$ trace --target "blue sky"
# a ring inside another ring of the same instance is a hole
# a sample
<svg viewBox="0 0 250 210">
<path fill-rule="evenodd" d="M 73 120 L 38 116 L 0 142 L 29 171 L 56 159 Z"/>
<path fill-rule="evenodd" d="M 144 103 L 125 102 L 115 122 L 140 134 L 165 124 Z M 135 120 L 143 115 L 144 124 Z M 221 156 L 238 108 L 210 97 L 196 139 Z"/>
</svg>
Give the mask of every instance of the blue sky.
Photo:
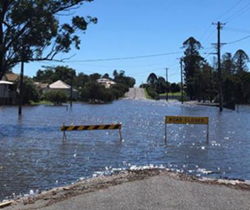
<svg viewBox="0 0 250 210">
<path fill-rule="evenodd" d="M 136 80 L 138 85 L 146 81 L 148 75 L 152 72 L 160 76 L 165 76 L 165 68 L 169 68 L 169 82 L 180 82 L 180 69 L 178 60 L 183 54 L 182 43 L 191 36 L 200 41 L 204 48 L 201 52 L 202 56 L 206 57 L 209 62 L 212 62 L 213 55 L 205 54 L 216 50 L 206 48 L 211 48 L 211 43 L 217 42 L 217 34 L 216 27 L 211 24 L 216 21 L 227 22 L 227 24 L 222 31 L 221 40 L 226 43 L 237 40 L 250 35 L 250 26 L 249 22 L 250 14 L 250 0 L 153 0 L 95 0 L 91 3 L 86 3 L 74 13 L 85 16 L 90 15 L 98 18 L 98 24 L 94 25 L 90 25 L 85 34 L 81 35 L 81 50 L 73 50 L 68 54 L 61 54 L 56 57 L 59 59 L 73 57 L 63 63 L 51 62 L 34 62 L 25 65 L 25 75 L 34 76 L 37 70 L 45 66 L 65 65 L 75 69 L 78 73 L 82 72 L 86 74 L 97 73 L 103 74 L 106 73 L 112 74 L 115 69 L 120 70 L 124 70 L 128 76 L 133 76 Z M 228 52 L 235 53 L 238 49 L 242 49 L 250 55 L 250 38 L 233 44 L 223 46 L 222 53 Z M 115 60 L 117 61 L 85 62 L 88 60 L 129 57 L 159 54 L 169 54 L 169 55 L 135 59 Z M 20 66 L 19 65 L 14 68 L 14 72 L 20 73 Z M 66 21 L 66 17 L 59 17 L 62 21 Z M 170 53 L 181 52 L 177 54 Z"/>
</svg>

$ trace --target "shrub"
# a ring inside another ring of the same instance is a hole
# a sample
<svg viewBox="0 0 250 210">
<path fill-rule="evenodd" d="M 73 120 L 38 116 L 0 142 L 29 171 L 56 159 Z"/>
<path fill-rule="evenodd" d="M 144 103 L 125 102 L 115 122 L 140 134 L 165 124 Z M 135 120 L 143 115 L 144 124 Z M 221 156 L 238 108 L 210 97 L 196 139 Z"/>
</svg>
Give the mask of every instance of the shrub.
<svg viewBox="0 0 250 210">
<path fill-rule="evenodd" d="M 160 98 L 156 91 L 152 88 L 148 87 L 146 90 L 148 94 L 152 99 L 159 100 Z"/>
<path fill-rule="evenodd" d="M 56 105 L 61 105 L 62 103 L 66 103 L 68 99 L 68 97 L 66 93 L 61 91 L 48 91 L 50 92 L 46 92 L 44 95 L 44 99 L 49 101 Z"/>
<path fill-rule="evenodd" d="M 39 102 L 40 98 L 40 96 L 39 92 L 34 83 L 33 80 L 27 77 L 24 77 L 23 84 L 23 97 L 22 104 L 31 104 L 31 101 L 35 102 Z M 18 88 L 20 89 L 20 81 L 17 81 Z"/>
</svg>

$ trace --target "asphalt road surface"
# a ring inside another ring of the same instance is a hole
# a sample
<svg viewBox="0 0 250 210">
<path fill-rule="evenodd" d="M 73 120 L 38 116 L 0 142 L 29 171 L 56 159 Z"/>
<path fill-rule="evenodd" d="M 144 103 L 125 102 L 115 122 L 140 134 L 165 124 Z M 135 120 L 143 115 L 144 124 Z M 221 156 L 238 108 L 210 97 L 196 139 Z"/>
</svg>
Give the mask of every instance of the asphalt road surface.
<svg viewBox="0 0 250 210">
<path fill-rule="evenodd" d="M 124 183 L 125 184 L 118 185 L 94 192 L 85 194 L 62 201 L 43 208 L 37 208 L 27 205 L 25 209 L 59 210 L 136 210 L 211 210 L 209 209 L 218 210 L 250 210 L 250 191 L 244 190 L 234 189 L 221 185 L 206 184 L 202 183 L 178 180 L 167 176 L 155 176 L 148 179 Z M 15 207 L 15 209 L 24 209 Z"/>
<path fill-rule="evenodd" d="M 126 98 L 133 99 L 141 100 L 146 99 L 146 97 L 143 89 L 142 88 L 134 87 L 135 88 L 130 88 L 128 93 L 125 94 Z"/>
</svg>

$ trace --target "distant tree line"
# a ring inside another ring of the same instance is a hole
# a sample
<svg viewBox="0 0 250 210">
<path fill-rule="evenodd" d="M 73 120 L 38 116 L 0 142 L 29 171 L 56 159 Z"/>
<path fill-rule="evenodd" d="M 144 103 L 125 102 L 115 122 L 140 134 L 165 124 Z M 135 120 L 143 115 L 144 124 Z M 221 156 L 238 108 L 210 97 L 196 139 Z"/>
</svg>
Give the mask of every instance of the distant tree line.
<svg viewBox="0 0 250 210">
<path fill-rule="evenodd" d="M 190 38 L 183 43 L 184 53 L 182 60 L 184 68 L 184 91 L 186 96 L 192 100 L 216 102 L 218 101 L 218 79 L 217 60 L 215 59 L 213 64 L 209 64 L 206 58 L 202 57 L 199 52 L 202 48 L 201 43 L 191 36 Z M 230 103 L 234 103 L 243 104 L 250 103 L 250 73 L 247 65 L 249 61 L 248 55 L 242 49 L 238 49 L 233 55 L 228 52 L 223 55 L 221 63 L 222 77 L 223 100 L 225 104 Z M 150 96 L 155 99 L 159 99 L 159 94 L 167 92 L 180 92 L 180 85 L 173 83 L 174 84 L 167 83 L 163 77 L 158 77 L 152 72 L 147 79 L 147 84 L 140 85 L 145 88 Z"/>
<path fill-rule="evenodd" d="M 215 61 L 213 65 L 210 65 L 205 58 L 202 57 L 199 52 L 202 48 L 201 43 L 191 36 L 190 38 L 183 43 L 183 47 L 185 50 L 183 59 L 184 65 L 185 87 L 185 93 L 189 96 L 191 100 L 196 100 L 200 101 L 203 100 L 217 101 L 218 97 L 218 82 L 217 61 Z M 238 49 L 234 55 L 230 53 L 225 53 L 222 57 L 221 66 L 222 74 L 223 98 L 225 103 L 250 103 L 250 75 L 247 64 L 249 61 L 249 57 L 242 49 Z"/>
<path fill-rule="evenodd" d="M 93 103 L 107 103 L 125 96 L 123 95 L 128 91 L 130 87 L 133 87 L 135 83 L 135 79 L 131 77 L 126 76 L 124 71 L 120 71 L 114 70 L 112 78 L 107 74 L 102 75 L 98 73 L 88 75 L 83 73 L 76 74 L 75 70 L 70 68 L 66 66 L 57 66 L 55 67 L 47 67 L 43 70 L 38 70 L 36 75 L 33 79 L 37 82 L 46 83 L 52 83 L 58 80 L 61 80 L 66 83 L 70 85 L 72 84 L 73 88 L 79 91 L 79 100 L 86 102 Z M 108 79 L 112 81 L 116 83 L 108 88 L 101 84 L 96 81 L 102 78 Z"/>
<path fill-rule="evenodd" d="M 150 97 L 156 100 L 157 100 L 161 97 L 158 95 L 162 94 L 166 93 L 166 92 L 174 94 L 175 93 L 180 92 L 180 87 L 178 84 L 174 83 L 170 84 L 172 83 L 166 82 L 166 80 L 162 77 L 161 76 L 157 77 L 158 76 L 154 73 L 152 73 L 148 76 L 147 80 L 147 84 L 143 84 L 142 83 L 141 88 L 145 88 L 147 92 Z"/>
</svg>

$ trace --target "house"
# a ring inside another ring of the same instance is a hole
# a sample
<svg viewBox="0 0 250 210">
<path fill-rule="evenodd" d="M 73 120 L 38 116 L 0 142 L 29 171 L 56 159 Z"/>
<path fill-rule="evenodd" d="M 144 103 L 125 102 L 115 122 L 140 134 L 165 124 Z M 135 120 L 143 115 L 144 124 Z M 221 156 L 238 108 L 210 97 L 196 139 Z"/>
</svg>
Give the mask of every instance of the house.
<svg viewBox="0 0 250 210">
<path fill-rule="evenodd" d="M 19 75 L 12 73 L 6 73 L 0 81 L 0 105 L 13 105 L 17 104 L 18 100 L 17 87 L 15 83 L 18 80 L 19 76 Z"/>
<path fill-rule="evenodd" d="M 10 82 L 1 80 L 0 83 L 0 105 L 13 105 L 17 103 L 17 96 L 16 87 L 13 82 Z"/>
<path fill-rule="evenodd" d="M 65 93 L 70 97 L 71 90 L 71 86 L 60 80 L 59 80 L 55 82 L 47 86 L 47 87 L 44 91 L 44 92 L 53 91 L 61 91 Z M 79 95 L 77 90 L 73 89 L 73 92 L 72 97 L 74 100 L 78 99 Z"/>
<path fill-rule="evenodd" d="M 16 82 L 18 80 L 19 76 L 18 74 L 12 73 L 7 73 L 3 76 L 2 80 L 5 81 L 12 82 Z"/>
<path fill-rule="evenodd" d="M 42 94 L 43 92 L 43 91 L 47 89 L 49 85 L 49 83 L 48 83 L 34 82 L 35 86 L 41 91 Z"/>
<path fill-rule="evenodd" d="M 97 82 L 97 83 L 101 84 L 105 86 L 105 88 L 109 88 L 117 83 L 109 79 L 105 78 L 100 78 L 102 79 L 98 79 Z"/>
</svg>

